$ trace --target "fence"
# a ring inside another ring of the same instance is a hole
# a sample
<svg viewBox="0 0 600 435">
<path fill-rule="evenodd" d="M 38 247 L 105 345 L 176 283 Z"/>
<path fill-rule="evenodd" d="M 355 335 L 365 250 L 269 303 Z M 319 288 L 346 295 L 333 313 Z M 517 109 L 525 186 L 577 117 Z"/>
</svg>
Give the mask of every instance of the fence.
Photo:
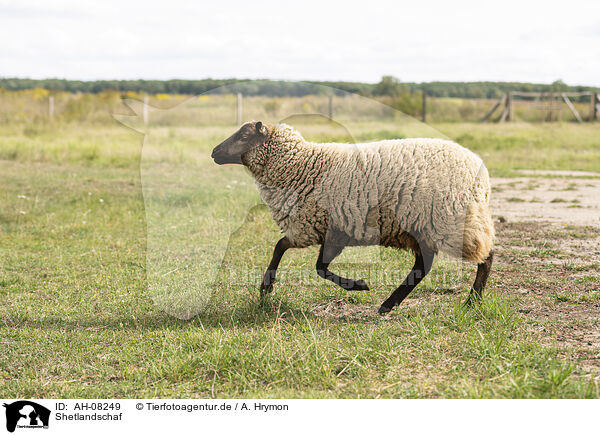
<svg viewBox="0 0 600 435">
<path fill-rule="evenodd" d="M 75 122 L 114 123 L 113 113 L 131 114 L 122 102 L 123 97 L 138 100 L 140 121 L 154 125 L 176 125 L 241 124 L 244 120 L 261 119 L 271 122 L 280 121 L 290 113 L 303 114 L 316 114 L 340 122 L 356 119 L 387 122 L 408 116 L 426 123 L 491 121 L 507 122 L 519 120 L 531 122 L 574 121 L 578 122 L 597 121 L 600 113 L 600 98 L 598 93 L 587 92 L 571 93 L 543 93 L 509 92 L 497 101 L 478 99 L 433 98 L 421 93 L 412 94 L 396 98 L 384 97 L 374 100 L 353 95 L 345 96 L 311 95 L 300 97 L 278 97 L 231 95 L 206 95 L 195 97 L 184 95 L 124 95 L 117 92 L 94 94 L 76 94 L 38 90 L 38 92 L 0 91 L 0 124 L 23 123 L 52 123 Z"/>
<path fill-rule="evenodd" d="M 545 121 L 551 122 L 556 121 L 562 121 L 562 103 L 564 102 L 578 123 L 583 123 L 584 119 L 580 114 L 570 98 L 576 98 L 581 99 L 589 96 L 590 106 L 589 113 L 587 120 L 591 122 L 598 120 L 598 114 L 600 111 L 600 94 L 593 92 L 523 92 L 513 91 L 507 93 L 498 101 L 494 105 L 481 121 L 484 122 L 490 120 L 492 116 L 500 107 L 504 108 L 497 122 L 514 121 L 515 119 L 514 102 L 516 97 L 531 99 L 532 107 L 545 113 Z"/>
</svg>

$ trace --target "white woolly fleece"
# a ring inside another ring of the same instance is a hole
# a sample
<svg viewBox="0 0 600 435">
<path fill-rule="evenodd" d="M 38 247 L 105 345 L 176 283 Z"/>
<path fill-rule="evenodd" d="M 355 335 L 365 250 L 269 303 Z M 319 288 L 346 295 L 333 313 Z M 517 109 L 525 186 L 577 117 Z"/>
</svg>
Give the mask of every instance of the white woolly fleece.
<svg viewBox="0 0 600 435">
<path fill-rule="evenodd" d="M 469 150 L 453 142 L 439 139 L 414 139 L 392 140 L 360 144 L 312 143 L 305 141 L 299 133 L 288 125 L 282 124 L 269 128 L 269 137 L 265 144 L 253 149 L 243 156 L 244 163 L 253 175 L 262 199 L 269 207 L 275 221 L 295 247 L 304 247 L 322 243 L 334 233 L 346 236 L 350 245 L 382 245 L 418 251 L 426 246 L 435 253 L 441 251 L 478 263 L 483 262 L 493 247 L 494 229 L 489 211 L 490 187 L 488 172 L 481 159 Z"/>
</svg>

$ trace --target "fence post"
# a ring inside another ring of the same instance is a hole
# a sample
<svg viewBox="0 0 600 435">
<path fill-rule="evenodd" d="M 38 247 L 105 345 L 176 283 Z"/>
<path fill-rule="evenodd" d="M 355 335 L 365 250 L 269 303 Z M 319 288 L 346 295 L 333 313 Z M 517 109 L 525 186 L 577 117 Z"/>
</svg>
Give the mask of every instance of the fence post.
<svg viewBox="0 0 600 435">
<path fill-rule="evenodd" d="M 333 97 L 331 94 L 329 97 L 329 117 L 332 121 L 333 119 L 333 113 L 334 115 L 333 106 Z"/>
<path fill-rule="evenodd" d="M 422 122 L 425 123 L 427 122 L 427 114 L 426 116 L 427 110 L 427 96 L 425 92 L 426 91 L 422 91 Z"/>
<path fill-rule="evenodd" d="M 592 121 L 596 121 L 598 120 L 599 104 L 599 97 L 600 95 L 598 93 L 594 92 L 592 95 Z"/>
<path fill-rule="evenodd" d="M 237 125 L 241 125 L 242 121 L 242 93 L 237 93 L 237 110 L 236 121 Z"/>
<path fill-rule="evenodd" d="M 54 97 L 51 95 L 49 96 L 48 105 L 49 121 L 52 122 L 53 122 L 54 114 Z"/>
<path fill-rule="evenodd" d="M 149 108 L 148 110 L 149 99 L 148 95 L 145 95 L 144 98 L 143 115 L 143 119 L 144 125 L 146 125 L 147 127 L 149 120 Z"/>
<path fill-rule="evenodd" d="M 513 105 L 513 95 L 512 91 L 510 92 L 508 92 L 507 100 L 508 116 L 508 121 L 511 122 L 514 120 Z"/>
</svg>

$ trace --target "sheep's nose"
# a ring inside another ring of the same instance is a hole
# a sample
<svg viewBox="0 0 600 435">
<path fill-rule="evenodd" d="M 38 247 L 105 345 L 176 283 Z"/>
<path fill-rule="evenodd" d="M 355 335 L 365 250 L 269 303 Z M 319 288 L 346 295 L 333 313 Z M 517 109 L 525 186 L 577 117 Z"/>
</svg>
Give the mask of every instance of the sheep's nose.
<svg viewBox="0 0 600 435">
<path fill-rule="evenodd" d="M 222 153 L 222 151 L 218 145 L 212 152 L 211 154 L 211 158 L 215 161 L 214 162 L 220 165 L 225 163 Z"/>
</svg>

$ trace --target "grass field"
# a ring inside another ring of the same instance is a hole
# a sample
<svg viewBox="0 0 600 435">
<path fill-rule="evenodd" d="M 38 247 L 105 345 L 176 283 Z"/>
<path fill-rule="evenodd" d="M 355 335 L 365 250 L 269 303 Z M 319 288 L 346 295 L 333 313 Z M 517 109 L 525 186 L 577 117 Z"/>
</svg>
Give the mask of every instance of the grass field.
<svg viewBox="0 0 600 435">
<path fill-rule="evenodd" d="M 14 122 L 0 126 L 0 394 L 5 397 L 423 397 L 473 398 L 600 397 L 600 368 L 598 226 L 565 224 L 556 226 L 512 221 L 497 224 L 499 255 L 482 307 L 468 310 L 461 305 L 474 276 L 474 267 L 443 259 L 433 267 L 435 271 L 391 316 L 378 317 L 375 310 L 399 282 L 384 280 L 369 293 L 350 294 L 315 276 L 316 248 L 288 252 L 282 263 L 283 271 L 268 302 L 259 305 L 258 282 L 230 282 L 225 271 L 244 267 L 263 272 L 279 233 L 259 199 L 249 176 L 239 167 L 216 167 L 208 158 L 211 148 L 234 130 L 234 124 L 202 127 L 169 125 L 151 127 L 146 138 L 140 176 L 140 153 L 143 136 L 118 124 Z M 457 140 L 482 155 L 493 177 L 515 176 L 517 169 L 600 171 L 600 124 L 434 124 L 435 131 L 415 124 L 397 126 L 396 122 L 371 120 L 346 124 L 356 140 L 391 138 L 437 131 Z M 195 246 L 217 246 L 225 257 L 225 267 L 217 271 L 212 294 L 197 316 L 184 321 L 163 313 L 159 295 L 149 290 L 155 260 L 180 248 L 177 241 L 184 241 L 186 275 L 170 274 L 183 288 L 183 300 L 194 306 L 195 276 L 202 280 L 213 272 Z M 409 255 L 388 250 L 352 248 L 343 253 L 332 269 L 347 268 L 349 275 L 393 271 L 403 276 L 412 264 Z M 341 128 L 307 124 L 297 127 L 313 139 L 344 139 L 348 133 Z M 149 196 L 157 202 L 144 202 L 142 188 L 159 187 L 166 196 Z M 556 179 L 566 189 L 575 181 L 595 184 L 597 177 Z M 294 281 L 294 271 L 307 277 L 300 285 Z M 164 223 L 172 224 L 173 231 L 159 231 Z"/>
</svg>

